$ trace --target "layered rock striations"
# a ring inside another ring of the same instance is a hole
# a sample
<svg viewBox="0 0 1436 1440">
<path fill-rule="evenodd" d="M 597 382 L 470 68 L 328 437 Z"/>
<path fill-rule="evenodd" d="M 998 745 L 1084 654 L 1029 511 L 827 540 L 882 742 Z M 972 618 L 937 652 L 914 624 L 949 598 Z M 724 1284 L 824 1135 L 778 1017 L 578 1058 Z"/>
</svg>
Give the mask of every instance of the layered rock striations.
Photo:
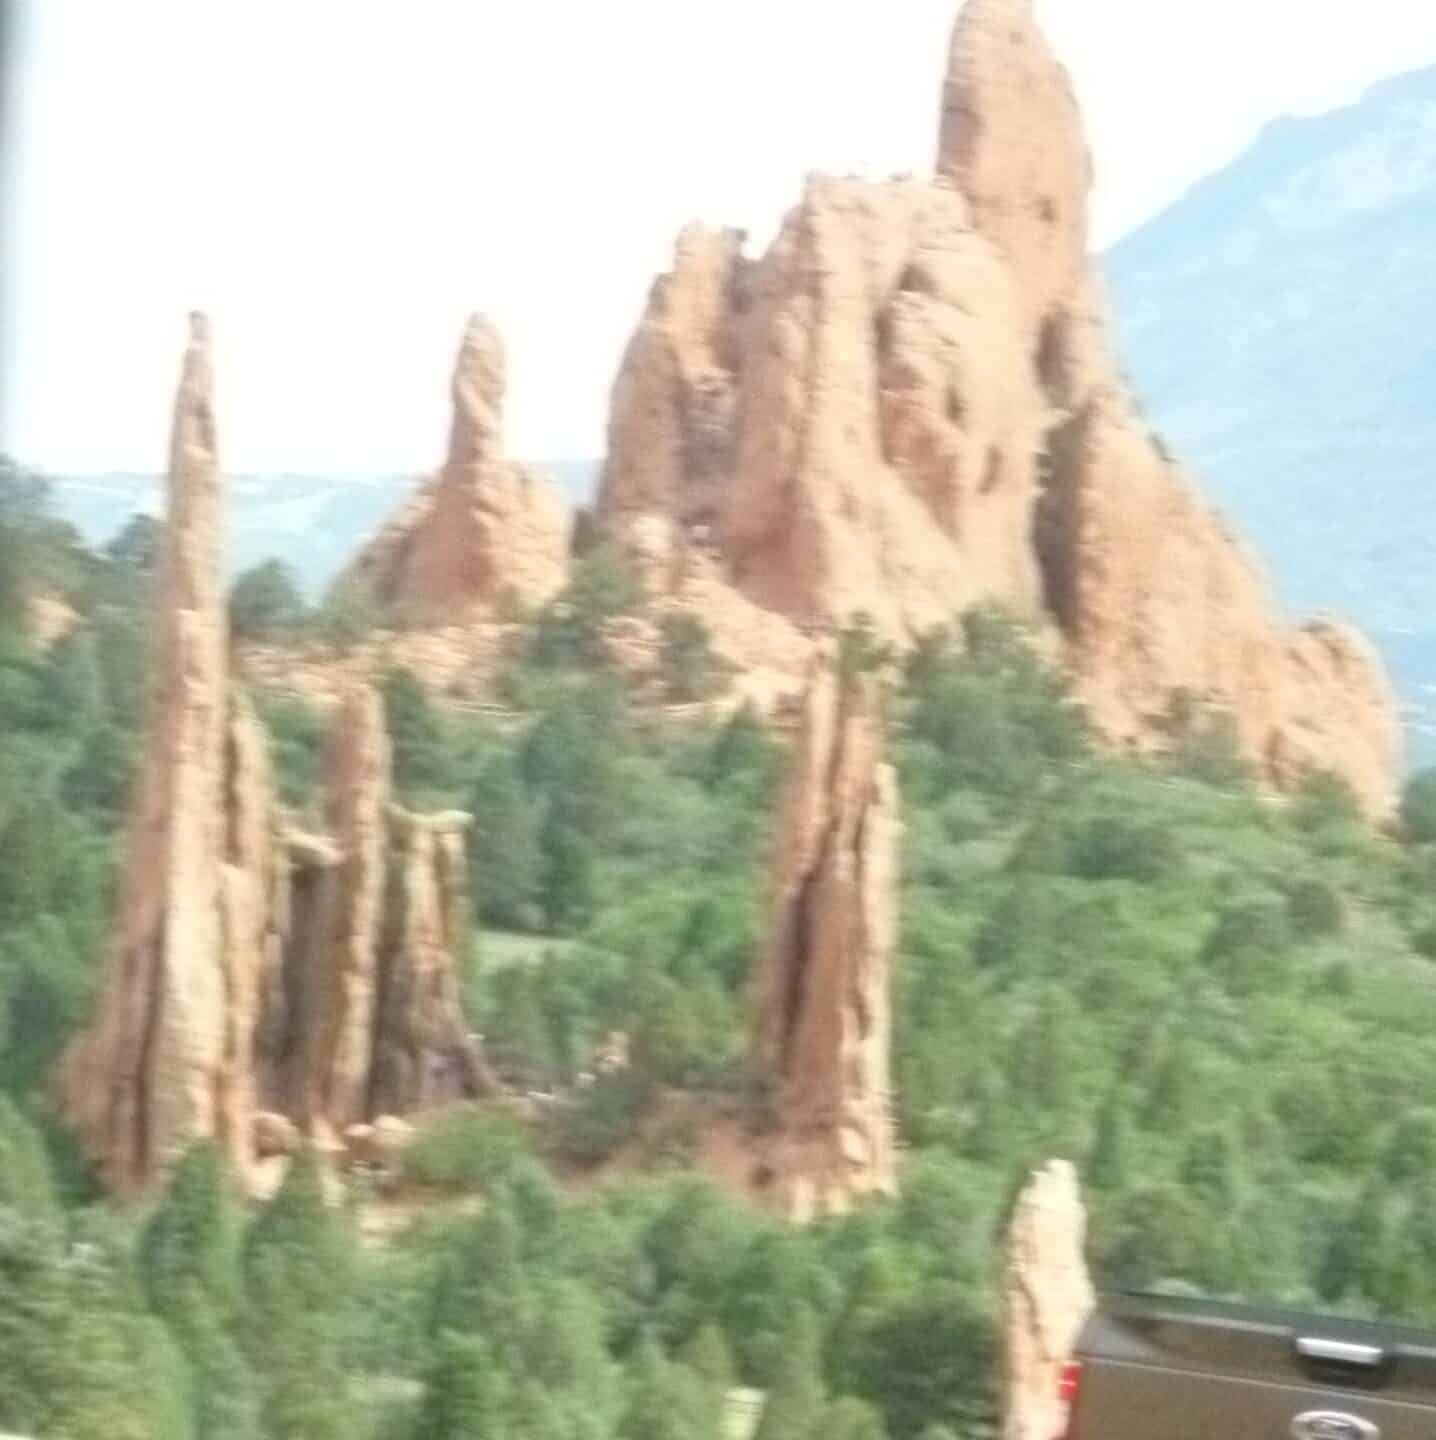
<svg viewBox="0 0 1436 1440">
<path fill-rule="evenodd" d="M 64 1058 L 61 1077 L 62 1104 L 106 1183 L 118 1191 L 136 1190 L 150 1183 L 169 1159 L 197 1138 L 217 1138 L 242 1156 L 249 1139 L 239 1115 L 247 1088 L 242 1006 L 251 985 L 247 897 L 224 875 L 226 853 L 253 837 L 225 832 L 226 622 L 220 564 L 220 486 L 207 321 L 194 315 L 174 413 L 168 484 L 169 516 L 157 589 L 156 636 L 143 757 L 131 811 L 114 933 L 94 1017 Z"/>
<path fill-rule="evenodd" d="M 561 499 L 546 478 L 506 457 L 503 423 L 507 364 L 501 336 L 483 316 L 474 316 L 465 331 L 452 382 L 453 415 L 447 459 L 440 473 L 426 483 L 356 558 L 337 585 L 357 587 L 385 607 L 397 607 L 430 619 L 541 605 L 563 587 L 567 572 L 570 523 Z"/>
<path fill-rule="evenodd" d="M 1079 1331 L 1092 1309 L 1095 1297 L 1084 1259 L 1086 1217 L 1074 1168 L 1066 1161 L 1053 1161 L 1033 1174 L 1018 1199 L 1010 1226 L 1002 1285 L 1003 1377 L 1003 1440 L 1048 1440 L 1067 1431 L 1059 1387 L 1062 1369 L 1071 1358 Z"/>
<path fill-rule="evenodd" d="M 1389 810 L 1400 757 L 1395 704 L 1381 667 L 1360 637 L 1330 622 L 1294 631 L 1282 621 L 1260 569 L 1149 433 L 1108 343 L 1100 288 L 1088 252 L 1089 159 L 1070 82 L 1038 29 L 1030 0 L 970 0 L 954 29 L 934 179 L 881 182 L 813 178 L 766 255 L 748 261 L 734 232 L 684 231 L 672 271 L 658 282 L 615 384 L 610 446 L 595 520 L 640 559 L 651 588 L 674 604 L 724 606 L 725 590 L 811 636 L 866 612 L 886 636 L 903 644 L 976 602 L 989 599 L 1040 621 L 1061 643 L 1079 693 L 1110 739 L 1146 748 L 1168 742 L 1172 708 L 1188 702 L 1231 711 L 1245 756 L 1269 783 L 1289 789 L 1314 767 L 1341 773 L 1373 816 Z M 714 576 L 704 601 L 685 593 L 685 556 L 698 552 Z"/>
<path fill-rule="evenodd" d="M 799 738 L 779 824 L 768 944 L 755 979 L 754 1055 L 774 1107 L 775 1128 L 766 1152 L 769 1190 L 780 1211 L 797 1220 L 846 1211 L 859 1197 L 895 1191 L 896 1171 L 890 1096 L 891 971 L 896 936 L 897 858 L 900 823 L 895 773 L 884 761 L 878 690 L 871 677 L 841 679 L 820 667 L 806 695 Z"/>
</svg>

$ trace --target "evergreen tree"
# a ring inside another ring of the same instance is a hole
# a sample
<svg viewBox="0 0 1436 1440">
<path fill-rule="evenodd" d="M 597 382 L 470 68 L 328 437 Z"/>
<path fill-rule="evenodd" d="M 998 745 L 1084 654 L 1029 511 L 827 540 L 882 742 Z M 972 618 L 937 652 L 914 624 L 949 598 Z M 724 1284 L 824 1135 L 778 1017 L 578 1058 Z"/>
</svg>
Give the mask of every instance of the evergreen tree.
<svg viewBox="0 0 1436 1440">
<path fill-rule="evenodd" d="M 445 770 L 443 729 L 437 712 L 422 684 L 409 669 L 393 665 L 384 676 L 380 686 L 392 748 L 394 776 L 397 787 L 406 792 L 422 791 L 441 783 Z"/>
<path fill-rule="evenodd" d="M 1099 1112 L 1093 1146 L 1087 1169 L 1087 1180 L 1094 1188 L 1116 1192 L 1124 1187 L 1128 1173 L 1130 1137 L 1128 1115 L 1125 1097 L 1119 1088 L 1114 1088 Z"/>
<path fill-rule="evenodd" d="M 886 1440 L 886 1431 L 881 1414 L 870 1403 L 851 1397 L 843 1397 L 830 1405 L 814 1436 L 825 1440 Z"/>
<path fill-rule="evenodd" d="M 437 1335 L 426 1379 L 425 1396 L 414 1434 L 414 1440 L 489 1440 L 504 1433 L 504 1420 L 511 1403 L 509 1378 L 497 1364 L 487 1344 L 480 1336 L 444 1331 Z"/>
<path fill-rule="evenodd" d="M 670 1362 L 651 1334 L 641 1340 L 629 1368 L 627 1404 L 618 1430 L 618 1440 L 718 1440 L 718 1420 L 722 1408 L 697 1374 L 683 1364 Z"/>
<path fill-rule="evenodd" d="M 169 1321 L 179 1316 L 187 1289 L 194 1286 L 226 1315 L 234 1313 L 240 1290 L 238 1267 L 238 1221 L 221 1155 L 215 1142 L 201 1140 L 190 1148 L 175 1168 L 165 1198 L 151 1216 L 140 1244 L 140 1269 L 151 1307 Z"/>
<path fill-rule="evenodd" d="M 536 904 L 540 881 L 541 856 L 537 812 L 524 787 L 515 761 L 507 753 L 494 757 L 481 772 L 473 793 L 472 811 L 477 821 L 473 831 L 477 879 L 476 894 L 479 914 L 487 925 L 510 930 L 536 930 L 540 919 Z"/>
<path fill-rule="evenodd" d="M 542 904 L 549 928 L 556 933 L 572 932 L 583 927 L 592 914 L 594 906 L 594 858 L 592 848 L 579 831 L 567 821 L 559 807 L 552 807 L 545 821 L 540 838 L 542 890 Z"/>
<path fill-rule="evenodd" d="M 39 1134 L 7 1097 L 0 1095 L 0 1210 L 6 1210 L 24 1223 L 47 1227 L 58 1226 L 61 1220 L 61 1212 L 43 1142 Z"/>
<path fill-rule="evenodd" d="M 258 1384 L 235 1336 L 240 1296 L 238 1218 L 219 1149 L 211 1142 L 199 1142 L 188 1151 L 174 1171 L 166 1197 L 153 1214 L 142 1237 L 139 1251 L 141 1278 L 152 1308 L 169 1326 L 193 1376 L 191 1408 L 198 1440 L 251 1440 L 261 1434 Z"/>
<path fill-rule="evenodd" d="M 714 1322 L 707 1322 L 698 1329 L 683 1348 L 679 1357 L 708 1387 L 712 1395 L 723 1397 L 737 1384 L 736 1367 L 722 1331 Z"/>
<path fill-rule="evenodd" d="M 230 594 L 229 613 L 232 632 L 237 639 L 258 640 L 274 638 L 294 629 L 305 619 L 306 610 L 297 580 L 289 566 L 282 561 L 271 559 L 250 568 L 236 578 Z"/>
<path fill-rule="evenodd" d="M 351 1242 L 325 1204 L 321 1161 L 308 1149 L 295 1158 L 277 1195 L 252 1227 L 245 1253 L 248 1347 L 265 1382 L 265 1419 L 273 1440 L 350 1440 L 356 1423 L 342 1358 L 350 1287 Z"/>
<path fill-rule="evenodd" d="M 809 1308 L 801 1307 L 797 1312 L 790 1333 L 786 1336 L 787 1348 L 765 1401 L 755 1440 L 812 1440 L 824 1416 L 826 1401 L 816 1322 Z"/>
</svg>

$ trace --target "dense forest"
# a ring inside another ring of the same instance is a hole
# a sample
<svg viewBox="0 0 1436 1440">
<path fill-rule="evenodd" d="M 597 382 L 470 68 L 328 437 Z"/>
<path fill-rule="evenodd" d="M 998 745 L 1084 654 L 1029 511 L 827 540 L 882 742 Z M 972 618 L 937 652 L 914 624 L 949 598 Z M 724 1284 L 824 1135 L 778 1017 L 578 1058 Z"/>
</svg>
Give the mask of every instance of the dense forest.
<svg viewBox="0 0 1436 1440">
<path fill-rule="evenodd" d="M 762 927 L 765 857 L 785 742 L 745 709 L 725 720 L 675 719 L 605 664 L 604 625 L 642 600 L 622 566 L 600 549 L 578 565 L 568 592 L 524 626 L 503 685 L 517 725 L 442 706 L 400 669 L 382 679 L 399 785 L 411 800 L 472 810 L 476 911 L 465 998 L 495 1066 L 532 1108 L 460 1105 L 426 1124 L 387 1191 L 348 1181 L 336 1205 L 318 1160 L 301 1156 L 266 1206 L 242 1203 L 211 1148 L 187 1154 L 162 1198 L 140 1211 L 104 1206 L 48 1103 L 49 1076 L 96 983 L 142 712 L 155 526 L 139 517 L 98 553 L 52 516 L 45 482 L 5 462 L 0 479 L 0 1429 L 55 1440 L 415 1440 L 718 1440 L 722 1394 L 737 1384 L 768 1391 L 759 1439 L 983 1436 L 993 1432 L 998 1259 L 1005 1212 L 1030 1167 L 1056 1154 L 1081 1166 L 1091 1210 L 1090 1258 L 1102 1283 L 1260 1296 L 1436 1321 L 1436 778 L 1408 786 L 1400 839 L 1371 833 L 1341 783 L 1321 774 L 1281 805 L 1252 787 L 1221 715 L 1174 705 L 1169 752 L 1158 762 L 1105 753 L 1019 624 L 997 612 L 970 611 L 895 667 L 888 716 L 906 823 L 893 1063 L 903 1162 L 901 1199 L 804 1229 L 789 1228 L 724 1195 L 692 1165 L 704 1116 L 750 1115 L 743 990 Z M 339 647 L 373 620 L 340 599 L 312 613 L 281 566 L 269 564 L 236 582 L 231 613 L 237 639 L 312 633 Z M 288 803 L 310 804 L 324 721 L 296 697 L 258 693 Z M 665 630 L 660 667 L 670 699 L 695 699 L 722 683 L 700 625 Z M 61 640 L 38 644 L 31 620 L 35 595 L 65 600 L 79 621 Z M 630 1037 L 630 1065 L 594 1076 L 594 1050 L 614 1031 Z M 887 663 L 858 629 L 843 637 L 842 664 Z"/>
</svg>

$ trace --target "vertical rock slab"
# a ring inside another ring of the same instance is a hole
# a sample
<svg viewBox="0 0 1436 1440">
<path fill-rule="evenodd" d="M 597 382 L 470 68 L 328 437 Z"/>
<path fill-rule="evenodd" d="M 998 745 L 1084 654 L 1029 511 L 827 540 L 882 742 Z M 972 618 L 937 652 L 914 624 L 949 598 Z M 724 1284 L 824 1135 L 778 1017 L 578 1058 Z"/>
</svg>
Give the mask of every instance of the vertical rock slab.
<svg viewBox="0 0 1436 1440">
<path fill-rule="evenodd" d="M 1067 1162 L 1055 1160 L 1033 1174 L 1018 1200 L 1009 1229 L 1002 1293 L 1002 1320 L 1004 1345 L 1003 1440 L 1051 1440 L 1064 1432 L 1065 1417 L 1059 1395 L 1060 1372 L 1071 1356 L 1080 1329 L 1094 1305 L 1094 1294 L 1083 1256 L 1087 1221 L 1074 1168 Z"/>
<path fill-rule="evenodd" d="M 776 1115 L 767 1163 L 774 1200 L 781 1212 L 798 1221 L 845 1211 L 861 1196 L 895 1192 L 896 1164 L 890 1101 L 891 969 L 896 938 L 898 841 L 901 832 L 895 772 L 883 761 L 878 689 L 872 677 L 840 679 L 820 668 L 810 686 L 776 840 L 773 902 L 768 943 L 756 977 L 754 1051 L 758 1072 L 769 1088 Z"/>
<path fill-rule="evenodd" d="M 463 1012 L 460 981 L 469 911 L 467 833 L 473 818 L 457 811 L 420 816 L 391 805 L 388 816 L 389 854 L 384 921 L 380 940 L 378 993 L 368 1107 L 370 1115 L 402 1115 L 441 1101 L 490 1094 L 498 1089 Z"/>
<path fill-rule="evenodd" d="M 228 988 L 221 952 L 221 862 L 225 842 L 223 804 L 227 630 L 219 547 L 221 501 L 208 323 L 194 315 L 175 407 L 168 479 L 168 515 L 157 595 L 156 636 L 143 759 L 132 805 L 113 937 L 94 1016 L 64 1058 L 60 1083 L 64 1108 L 106 1184 L 120 1192 L 143 1189 L 187 1143 L 218 1135 L 233 1104 L 220 1105 L 230 1034 L 226 1014 Z"/>
<path fill-rule="evenodd" d="M 242 1176 L 253 1158 L 253 1116 L 257 1105 L 256 1048 L 267 978 L 274 964 L 281 938 L 276 929 L 275 895 L 279 876 L 275 838 L 275 796 L 264 728 L 247 700 L 240 693 L 231 698 L 225 745 L 223 816 L 225 829 L 220 889 L 220 954 L 224 984 L 224 1046 L 216 1093 L 216 1132 L 236 1173 Z"/>
<path fill-rule="evenodd" d="M 570 521 L 561 498 L 546 478 L 506 457 L 503 428 L 507 364 L 502 339 L 489 320 L 477 315 L 470 319 L 457 359 L 452 384 L 453 414 L 447 459 L 440 473 L 424 485 L 356 558 L 337 585 L 357 587 L 380 602 L 451 622 L 456 615 L 500 611 L 512 604 L 539 606 L 561 589 L 567 577 Z"/>
<path fill-rule="evenodd" d="M 365 1117 L 369 1074 L 373 1058 L 377 963 L 385 891 L 386 829 L 391 793 L 391 752 L 381 698 L 371 687 L 360 687 L 346 698 L 328 750 L 326 785 L 329 827 L 339 854 L 330 932 L 322 956 L 317 1034 L 307 1107 L 314 1120 L 322 1117 L 337 1134 Z"/>
</svg>

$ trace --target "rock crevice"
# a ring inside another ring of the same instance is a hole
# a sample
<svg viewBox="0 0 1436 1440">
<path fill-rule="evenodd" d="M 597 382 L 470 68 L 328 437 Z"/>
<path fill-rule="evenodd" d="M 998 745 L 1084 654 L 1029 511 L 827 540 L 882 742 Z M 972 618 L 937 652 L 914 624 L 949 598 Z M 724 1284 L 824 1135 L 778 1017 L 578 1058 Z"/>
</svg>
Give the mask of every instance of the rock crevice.
<svg viewBox="0 0 1436 1440">
<path fill-rule="evenodd" d="M 883 761 L 878 691 L 872 679 L 839 679 L 823 668 L 811 682 L 776 840 L 773 900 L 768 944 L 755 980 L 754 1051 L 758 1072 L 773 1102 L 775 1128 L 766 1145 L 772 1196 L 780 1211 L 797 1220 L 846 1211 L 861 1196 L 890 1193 L 896 1188 L 895 1146 L 890 1105 L 890 973 L 895 948 L 897 843 L 900 832 L 895 774 Z"/>
</svg>

